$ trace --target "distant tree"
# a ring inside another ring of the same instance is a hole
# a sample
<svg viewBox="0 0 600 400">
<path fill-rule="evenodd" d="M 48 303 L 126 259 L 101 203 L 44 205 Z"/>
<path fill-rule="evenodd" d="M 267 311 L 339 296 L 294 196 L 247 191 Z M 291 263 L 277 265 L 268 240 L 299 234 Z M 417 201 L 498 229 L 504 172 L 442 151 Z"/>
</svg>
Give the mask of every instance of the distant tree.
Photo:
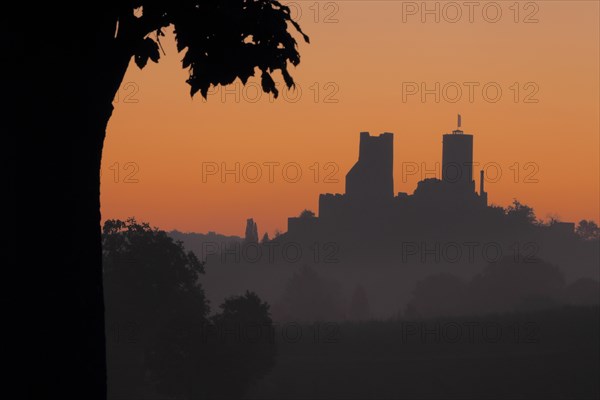
<svg viewBox="0 0 600 400">
<path fill-rule="evenodd" d="M 172 29 L 182 67 L 186 70 L 190 93 L 206 97 L 210 86 L 231 84 L 238 79 L 245 85 L 252 76 L 257 76 L 263 90 L 277 96 L 279 91 L 272 75 L 280 73 L 285 87 L 292 89 L 294 82 L 288 68 L 301 62 L 293 32 L 308 40 L 291 16 L 290 8 L 274 0 L 248 0 L 114 1 L 95 2 L 86 13 L 75 3 L 65 2 L 12 2 L 3 9 L 2 37 L 6 39 L 3 60 L 3 88 L 16 96 L 5 113 L 4 130 L 16 133 L 14 150 L 27 149 L 27 167 L 17 191 L 20 201 L 27 201 L 27 226 L 50 223 L 50 209 L 58 215 L 68 215 L 58 232 L 45 238 L 42 251 L 29 256 L 30 266 L 38 272 L 39 290 L 33 291 L 50 311 L 31 328 L 59 323 L 64 329 L 59 333 L 50 332 L 29 342 L 33 356 L 47 375 L 33 382 L 30 391 L 39 395 L 52 393 L 63 398 L 105 399 L 106 395 L 105 345 L 100 214 L 100 169 L 106 128 L 113 112 L 113 102 L 132 60 L 140 69 L 164 56 L 161 44 L 167 29 Z M 61 269 L 44 272 L 45 256 L 52 251 L 63 261 Z M 62 171 L 63 177 L 58 180 L 54 174 L 40 174 L 33 185 L 24 183 L 32 173 L 49 169 Z M 54 364 L 57 359 L 64 360 L 64 369 L 57 369 Z"/>
<path fill-rule="evenodd" d="M 246 225 L 244 242 L 247 243 L 258 243 L 258 230 L 257 225 L 252 218 L 249 218 Z"/>
<path fill-rule="evenodd" d="M 540 259 L 529 258 L 517 260 L 512 257 L 503 257 L 500 261 L 488 264 L 483 270 L 481 274 L 476 275 L 469 284 L 467 291 L 469 297 L 468 308 L 473 313 L 485 313 L 513 311 L 517 309 L 529 309 L 549 308 L 559 304 L 566 284 L 564 275 L 558 266 L 546 262 Z"/>
<path fill-rule="evenodd" d="M 175 241 L 164 232 L 132 218 L 125 221 L 109 220 L 105 222 L 102 235 L 105 291 L 106 319 L 109 335 L 108 348 L 108 359 L 111 371 L 123 371 L 129 374 L 124 381 L 131 391 L 149 384 L 145 378 L 147 372 L 159 389 L 172 395 L 182 395 L 188 389 L 183 385 L 173 384 L 174 376 L 193 374 L 185 358 L 201 356 L 192 350 L 201 345 L 199 331 L 208 321 L 209 306 L 199 282 L 200 275 L 204 273 L 204 266 L 192 252 L 186 252 L 181 242 Z M 115 334 L 122 335 L 125 328 L 130 335 L 135 329 L 135 341 L 140 351 L 124 357 L 121 349 L 112 340 Z M 120 376 L 114 372 L 113 379 L 118 380 Z M 143 391 L 133 393 L 142 397 Z M 146 359 L 146 363 L 140 363 L 138 359 Z"/>
<path fill-rule="evenodd" d="M 283 295 L 278 306 L 278 319 L 291 320 L 301 322 L 328 321 L 340 320 L 344 318 L 340 287 L 338 283 L 332 280 L 322 277 L 312 268 L 308 266 L 304 266 L 295 272 L 285 286 Z"/>
<path fill-rule="evenodd" d="M 274 330 L 269 313 L 269 306 L 251 291 L 242 296 L 229 297 L 220 307 L 221 311 L 202 324 L 179 321 L 180 323 L 167 325 L 161 333 L 160 341 L 148 358 L 153 368 L 152 378 L 160 393 L 166 395 L 184 399 L 231 399 L 242 398 L 249 386 L 265 375 L 275 365 L 276 347 L 274 340 Z"/>
<path fill-rule="evenodd" d="M 265 243 L 269 242 L 270 239 L 268 234 L 266 231 L 261 241 L 261 243 Z"/>
<path fill-rule="evenodd" d="M 537 220 L 533 208 L 521 203 L 516 199 L 514 199 L 512 204 L 506 208 L 506 214 L 509 220 L 513 221 L 518 224 L 522 224 L 533 225 L 537 224 Z"/>
<path fill-rule="evenodd" d="M 370 317 L 370 308 L 368 299 L 367 294 L 363 286 L 359 284 L 355 288 L 351 298 L 350 306 L 349 310 L 349 314 L 352 319 L 358 321 L 364 321 Z"/>
<path fill-rule="evenodd" d="M 243 296 L 233 296 L 226 299 L 224 303 L 220 305 L 221 312 L 213 317 L 213 319 L 216 323 L 232 321 L 238 323 L 256 322 L 270 324 L 272 323 L 269 310 L 270 306 L 261 300 L 256 293 L 248 291 Z"/>
<path fill-rule="evenodd" d="M 596 240 L 600 238 L 600 229 L 594 221 L 590 220 L 581 220 L 578 224 L 576 228 L 576 234 L 581 238 L 585 240 Z"/>
<path fill-rule="evenodd" d="M 204 273 L 204 263 L 200 262 L 194 253 L 185 251 L 182 242 L 173 240 L 166 232 L 151 227 L 146 223 L 138 223 L 135 219 L 131 218 L 125 221 L 109 220 L 105 222 L 103 230 L 103 265 L 106 296 L 105 300 L 107 316 L 113 320 L 137 318 L 140 324 L 153 327 L 157 324 L 163 323 L 172 316 L 187 312 L 191 315 L 201 317 L 207 314 L 209 309 L 203 290 L 199 283 L 199 276 Z"/>
<path fill-rule="evenodd" d="M 269 371 L 275 365 L 276 348 L 274 340 L 274 329 L 270 315 L 268 303 L 262 301 L 255 293 L 247 291 L 244 295 L 227 298 L 221 306 L 221 312 L 212 318 L 216 330 L 217 340 L 216 353 L 212 356 L 211 387 L 210 398 L 219 398 L 228 399 L 241 398 L 250 385 L 257 381 Z"/>
<path fill-rule="evenodd" d="M 561 222 L 561 217 L 555 214 L 551 214 L 553 215 L 548 215 L 548 221 L 546 225 L 551 226 Z"/>
<path fill-rule="evenodd" d="M 315 217 L 315 213 L 313 211 L 306 209 L 299 214 L 299 218 L 311 218 Z"/>
<path fill-rule="evenodd" d="M 490 313 L 547 308 L 555 306 L 561 303 L 565 287 L 565 279 L 561 270 L 556 266 L 537 259 L 524 262 L 516 260 L 512 257 L 504 257 L 499 262 L 489 264 L 477 275 L 467 282 L 457 276 L 446 273 L 430 276 L 418 282 L 406 310 L 406 315 L 413 317 L 433 317 L 459 315 L 478 315 Z"/>
</svg>

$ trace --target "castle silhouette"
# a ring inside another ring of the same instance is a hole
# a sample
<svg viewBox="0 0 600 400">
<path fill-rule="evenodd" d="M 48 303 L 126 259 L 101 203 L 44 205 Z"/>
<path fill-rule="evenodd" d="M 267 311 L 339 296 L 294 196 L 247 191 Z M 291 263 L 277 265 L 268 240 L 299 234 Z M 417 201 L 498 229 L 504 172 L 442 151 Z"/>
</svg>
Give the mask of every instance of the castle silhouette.
<svg viewBox="0 0 600 400">
<path fill-rule="evenodd" d="M 343 231 L 346 236 L 393 236 L 422 233 L 428 235 L 433 231 L 444 232 L 450 237 L 457 235 L 489 234 L 508 229 L 503 208 L 495 206 L 488 206 L 488 196 L 484 184 L 485 178 L 484 169 L 479 172 L 479 191 L 473 178 L 473 136 L 461 130 L 460 114 L 457 129 L 443 135 L 441 178 L 427 178 L 419 181 L 413 194 L 401 192 L 394 194 L 393 157 L 393 133 L 386 132 L 374 137 L 367 132 L 360 132 L 359 159 L 345 176 L 345 194 L 326 193 L 319 196 L 318 216 L 301 216 L 288 218 L 287 236 L 300 238 L 321 237 L 327 233 L 338 235 Z M 549 228 L 553 233 L 561 235 L 572 235 L 574 231 L 574 222 L 556 222 Z"/>
<path fill-rule="evenodd" d="M 388 132 L 375 136 L 361 131 L 358 160 L 345 175 L 345 194 L 320 193 L 318 214 L 305 210 L 298 216 L 289 218 L 286 232 L 258 241 L 258 227 L 253 219 L 246 220 L 246 238 L 226 243 L 209 243 L 200 250 L 210 271 L 204 283 L 214 293 L 224 295 L 251 282 L 271 299 L 278 299 L 280 289 L 297 267 L 319 267 L 319 274 L 341 284 L 347 290 L 351 290 L 358 282 L 366 284 L 382 315 L 393 312 L 401 301 L 406 301 L 417 282 L 438 274 L 450 274 L 463 279 L 471 279 L 481 273 L 490 264 L 537 264 L 545 262 L 562 267 L 568 282 L 584 277 L 598 280 L 598 241 L 582 240 L 574 231 L 574 224 L 569 222 L 540 223 L 531 208 L 516 201 L 506 208 L 490 204 L 484 182 L 485 174 L 480 171 L 478 186 L 473 178 L 474 136 L 461 131 L 460 126 L 443 136 L 440 178 L 429 178 L 420 180 L 412 194 L 394 192 L 394 173 L 393 134 Z"/>
</svg>

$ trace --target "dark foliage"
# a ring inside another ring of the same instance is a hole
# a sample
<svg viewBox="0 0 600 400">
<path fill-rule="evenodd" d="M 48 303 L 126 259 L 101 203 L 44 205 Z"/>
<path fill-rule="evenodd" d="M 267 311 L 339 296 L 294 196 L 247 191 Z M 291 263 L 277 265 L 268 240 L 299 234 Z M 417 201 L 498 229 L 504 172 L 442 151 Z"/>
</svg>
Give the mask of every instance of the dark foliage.
<svg viewBox="0 0 600 400">
<path fill-rule="evenodd" d="M 406 309 L 406 317 L 432 317 L 462 315 L 482 315 L 488 313 L 549 309 L 563 304 L 586 305 L 596 305 L 600 303 L 600 287 L 597 281 L 588 278 L 579 280 L 571 284 L 567 285 L 563 272 L 556 266 L 538 259 L 532 259 L 527 262 L 517 261 L 510 257 L 505 257 L 501 261 L 489 264 L 483 271 L 468 282 L 448 273 L 432 275 L 417 283 L 413 296 Z"/>
<path fill-rule="evenodd" d="M 276 349 L 272 339 L 272 322 L 269 315 L 269 306 L 253 293 L 248 292 L 243 296 L 229 298 L 220 306 L 221 312 L 209 318 L 209 307 L 199 280 L 205 269 L 192 252 L 186 252 L 181 242 L 175 241 L 163 231 L 130 219 L 126 221 L 110 220 L 105 223 L 103 233 L 103 249 L 109 364 L 112 377 L 116 383 L 111 391 L 115 395 L 141 396 L 152 391 L 182 399 L 211 398 L 222 396 L 229 398 L 240 398 L 250 385 L 264 375 L 272 367 Z"/>
<path fill-rule="evenodd" d="M 129 14 L 123 21 L 129 21 L 131 28 L 125 28 L 125 37 L 133 30 L 137 33 L 134 55 L 137 66 L 143 68 L 149 59 L 157 63 L 159 57 L 160 37 L 164 36 L 163 29 L 170 25 L 174 25 L 178 52 L 184 52 L 182 67 L 190 69 L 188 83 L 191 87 L 191 96 L 199 91 L 205 98 L 211 85 L 228 85 L 238 78 L 245 84 L 250 76 L 254 76 L 256 67 L 260 72 L 263 91 L 279 95 L 271 74 L 278 69 L 289 89 L 293 86 L 294 82 L 287 68 L 288 62 L 295 66 L 299 64 L 300 57 L 296 49 L 297 43 L 288 30 L 288 25 L 293 26 L 308 43 L 309 38 L 301 31 L 300 27 L 291 17 L 289 8 L 274 0 L 214 0 L 198 1 L 136 1 L 131 3 L 129 8 L 123 9 Z M 133 8 L 140 8 L 141 17 L 133 17 Z"/>
</svg>

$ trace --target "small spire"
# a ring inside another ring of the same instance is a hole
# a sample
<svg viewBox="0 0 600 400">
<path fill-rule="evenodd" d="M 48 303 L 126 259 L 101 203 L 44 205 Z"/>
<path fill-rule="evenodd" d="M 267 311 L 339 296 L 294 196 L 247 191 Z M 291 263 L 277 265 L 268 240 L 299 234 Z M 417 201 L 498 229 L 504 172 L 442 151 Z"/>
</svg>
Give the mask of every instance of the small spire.
<svg viewBox="0 0 600 400">
<path fill-rule="evenodd" d="M 461 116 L 459 112 L 457 119 L 457 126 L 459 130 L 461 127 Z"/>
</svg>

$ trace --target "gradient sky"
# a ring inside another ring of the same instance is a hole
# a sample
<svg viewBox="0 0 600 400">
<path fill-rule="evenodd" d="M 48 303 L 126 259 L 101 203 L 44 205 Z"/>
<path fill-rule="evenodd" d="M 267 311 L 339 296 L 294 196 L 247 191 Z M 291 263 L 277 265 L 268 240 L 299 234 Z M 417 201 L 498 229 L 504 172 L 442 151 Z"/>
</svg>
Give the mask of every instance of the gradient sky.
<svg viewBox="0 0 600 400">
<path fill-rule="evenodd" d="M 108 128 L 103 158 L 101 193 L 103 219 L 133 216 L 163 229 L 243 235 L 246 218 L 254 217 L 260 233 L 287 230 L 287 218 L 307 208 L 317 211 L 319 193 L 344 193 L 344 176 L 357 159 L 359 132 L 394 132 L 395 192 L 413 192 L 424 168 L 433 169 L 441 160 L 441 135 L 456 128 L 456 113 L 462 113 L 464 132 L 474 134 L 474 157 L 496 182 L 486 182 L 490 203 L 505 206 L 515 198 L 533 207 L 539 217 L 558 216 L 562 220 L 599 219 L 600 183 L 599 3 L 595 1 L 549 1 L 527 2 L 478 2 L 471 17 L 465 2 L 439 2 L 439 23 L 434 14 L 422 15 L 422 2 L 381 1 L 289 2 L 312 44 L 299 43 L 302 63 L 291 72 L 300 88 L 273 101 L 264 92 L 258 97 L 256 81 L 244 89 L 239 82 L 227 88 L 217 88 L 205 102 L 199 94 L 192 100 L 171 33 L 161 40 L 166 54 L 158 64 L 149 63 L 142 72 L 132 63 L 123 81 Z M 236 183 L 234 175 L 203 175 L 203 166 L 234 169 L 237 162 L 240 167 L 240 181 Z M 421 82 L 434 91 L 439 81 L 439 103 L 432 93 L 421 99 Z M 403 179 L 403 171 L 417 166 L 420 171 Z M 268 162 L 278 163 L 270 183 Z M 261 165 L 262 177 L 255 183 L 256 165 Z M 469 85 L 474 85 L 473 99 L 469 98 Z M 294 179 L 298 165 L 303 176 Z M 494 103 L 498 86 L 503 93 Z M 461 17 L 457 17 L 455 4 L 461 7 Z M 420 93 L 406 94 L 416 86 Z M 498 165 L 503 175 L 495 178 Z M 426 2 L 433 11 L 436 2 Z M 463 90 L 457 98 L 456 86 Z M 497 4 L 502 14 L 497 18 Z"/>
</svg>

